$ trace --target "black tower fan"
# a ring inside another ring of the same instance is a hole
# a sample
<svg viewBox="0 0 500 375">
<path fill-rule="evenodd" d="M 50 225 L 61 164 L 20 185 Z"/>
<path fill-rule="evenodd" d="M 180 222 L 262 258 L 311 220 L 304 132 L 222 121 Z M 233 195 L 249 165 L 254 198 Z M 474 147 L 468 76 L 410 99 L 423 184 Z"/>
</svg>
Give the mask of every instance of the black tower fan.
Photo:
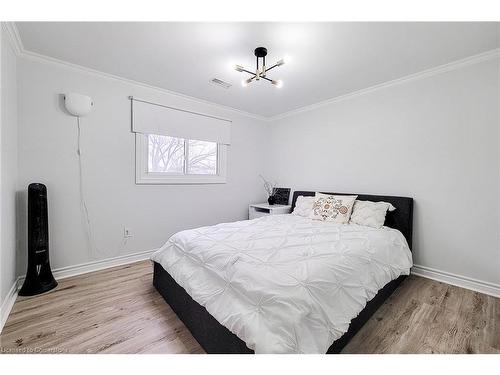
<svg viewBox="0 0 500 375">
<path fill-rule="evenodd" d="M 48 215 L 47 208 L 47 190 L 46 186 L 40 183 L 33 183 L 28 186 L 28 266 L 25 281 L 19 293 L 22 296 L 30 296 L 46 292 L 56 287 L 57 283 L 52 274 L 49 261 Z"/>
</svg>

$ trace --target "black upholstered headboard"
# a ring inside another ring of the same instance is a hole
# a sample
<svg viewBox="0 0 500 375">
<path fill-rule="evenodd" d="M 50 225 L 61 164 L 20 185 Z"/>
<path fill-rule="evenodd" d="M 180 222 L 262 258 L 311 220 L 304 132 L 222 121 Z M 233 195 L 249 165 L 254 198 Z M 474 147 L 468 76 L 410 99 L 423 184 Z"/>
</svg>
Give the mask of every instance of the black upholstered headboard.
<svg viewBox="0 0 500 375">
<path fill-rule="evenodd" d="M 379 202 L 377 201 L 382 201 L 390 203 L 397 209 L 387 213 L 385 223 L 384 225 L 398 230 L 403 234 L 407 241 L 411 250 L 412 248 L 412 235 L 413 213 L 413 199 L 406 197 L 371 195 L 358 194 L 357 200 Z M 293 193 L 292 204 L 292 211 L 293 211 L 298 196 L 315 196 L 315 191 L 296 191 Z M 324 192 L 324 194 L 349 195 L 357 195 L 353 193 L 338 193 Z"/>
</svg>

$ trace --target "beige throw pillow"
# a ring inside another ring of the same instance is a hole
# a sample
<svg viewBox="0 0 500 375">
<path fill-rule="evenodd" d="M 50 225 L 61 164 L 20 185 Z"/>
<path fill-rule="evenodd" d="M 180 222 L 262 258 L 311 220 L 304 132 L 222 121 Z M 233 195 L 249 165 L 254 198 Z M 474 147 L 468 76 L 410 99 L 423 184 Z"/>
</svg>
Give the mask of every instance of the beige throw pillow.
<svg viewBox="0 0 500 375">
<path fill-rule="evenodd" d="M 294 209 L 293 214 L 294 215 L 305 217 L 309 217 L 311 213 L 313 204 L 314 204 L 315 198 L 314 196 L 298 196 L 295 205 Z"/>
<path fill-rule="evenodd" d="M 353 211 L 350 219 L 350 223 L 361 225 L 368 226 L 375 228 L 380 228 L 384 225 L 387 211 L 392 211 L 396 208 L 391 204 L 386 202 L 382 202 L 360 201 L 356 200 L 354 204 Z"/>
<path fill-rule="evenodd" d="M 333 195 L 318 193 L 316 193 L 315 198 L 316 198 L 313 204 L 312 211 L 309 217 L 316 220 L 331 221 L 344 224 L 348 223 L 352 210 L 355 201 L 358 196 Z"/>
</svg>

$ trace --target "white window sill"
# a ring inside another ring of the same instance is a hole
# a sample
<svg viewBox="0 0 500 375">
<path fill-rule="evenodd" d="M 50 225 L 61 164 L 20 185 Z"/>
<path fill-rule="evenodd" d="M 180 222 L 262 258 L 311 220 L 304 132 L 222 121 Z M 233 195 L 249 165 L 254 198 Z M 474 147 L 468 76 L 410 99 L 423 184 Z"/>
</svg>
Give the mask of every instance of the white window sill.
<svg viewBox="0 0 500 375">
<path fill-rule="evenodd" d="M 180 176 L 160 176 L 162 177 L 147 175 L 143 175 L 141 176 L 137 176 L 136 180 L 136 184 L 141 185 L 163 185 L 194 184 L 222 184 L 226 183 L 226 178 L 222 176 L 188 176 L 184 175 Z"/>
</svg>

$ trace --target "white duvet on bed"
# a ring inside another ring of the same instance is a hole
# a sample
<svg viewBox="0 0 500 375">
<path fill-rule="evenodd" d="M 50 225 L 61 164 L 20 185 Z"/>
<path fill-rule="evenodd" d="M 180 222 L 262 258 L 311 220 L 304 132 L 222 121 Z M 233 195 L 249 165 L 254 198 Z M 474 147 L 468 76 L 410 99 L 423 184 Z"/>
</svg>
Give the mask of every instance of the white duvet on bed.
<svg viewBox="0 0 500 375">
<path fill-rule="evenodd" d="M 196 302 L 204 306 L 213 317 L 235 334 L 257 353 L 325 353 L 331 344 L 346 332 L 351 321 L 385 284 L 403 274 L 408 274 L 413 262 L 405 237 L 397 230 L 385 227 L 378 229 L 350 224 L 346 225 L 319 221 L 293 215 L 275 215 L 183 231 L 172 236 L 163 247 L 152 256 Z"/>
</svg>

